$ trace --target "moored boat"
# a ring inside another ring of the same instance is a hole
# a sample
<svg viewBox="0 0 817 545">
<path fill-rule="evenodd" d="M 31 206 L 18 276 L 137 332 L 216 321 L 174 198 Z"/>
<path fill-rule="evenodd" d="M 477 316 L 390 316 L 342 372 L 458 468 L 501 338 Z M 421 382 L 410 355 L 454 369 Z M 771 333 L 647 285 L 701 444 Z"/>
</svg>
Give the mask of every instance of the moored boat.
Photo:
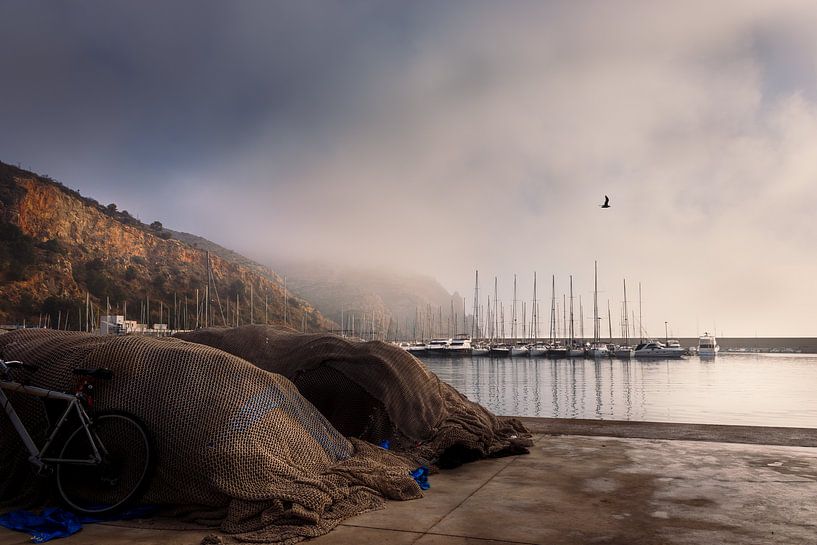
<svg viewBox="0 0 817 545">
<path fill-rule="evenodd" d="M 480 344 L 472 346 L 471 353 L 472 356 L 485 356 L 490 354 L 490 348 L 486 345 Z"/>
<path fill-rule="evenodd" d="M 715 357 L 720 349 L 714 334 L 710 335 L 707 331 L 705 334 L 699 338 L 698 355 L 702 357 Z"/>
<path fill-rule="evenodd" d="M 617 358 L 628 359 L 634 357 L 634 348 L 628 345 L 621 345 L 615 348 L 614 355 Z"/>
<path fill-rule="evenodd" d="M 470 335 L 462 334 L 457 334 L 454 338 L 450 339 L 446 351 L 446 355 L 455 357 L 460 356 L 471 356 L 473 351 L 472 348 Z"/>
<path fill-rule="evenodd" d="M 508 357 L 510 354 L 510 347 L 506 344 L 494 344 L 490 346 L 490 351 L 489 355 L 492 357 Z"/>
<path fill-rule="evenodd" d="M 634 348 L 629 343 L 629 329 L 627 301 L 626 280 L 625 278 L 623 281 L 623 292 L 624 296 L 623 307 L 623 322 L 622 326 L 624 339 L 624 344 L 616 347 L 614 351 L 614 355 L 616 358 L 629 359 L 633 357 L 634 353 Z"/>
<path fill-rule="evenodd" d="M 406 349 L 405 347 L 406 351 L 414 355 L 419 356 L 425 354 L 427 347 L 425 343 L 421 342 L 412 342 Z"/>
<path fill-rule="evenodd" d="M 568 349 L 564 346 L 557 342 L 548 348 L 547 354 L 549 358 L 559 359 L 567 357 L 568 353 Z"/>
<path fill-rule="evenodd" d="M 610 352 L 606 344 L 602 343 L 592 343 L 588 351 L 589 357 L 594 359 L 608 357 L 610 356 Z"/>
<path fill-rule="evenodd" d="M 426 346 L 425 355 L 430 356 L 442 356 L 447 355 L 448 348 L 450 343 L 450 339 L 435 338 L 431 340 Z"/>
<path fill-rule="evenodd" d="M 639 344 L 634 351 L 634 357 L 639 358 L 681 358 L 683 355 L 683 349 L 680 345 L 671 347 L 665 345 L 659 341 L 647 341 Z"/>
<path fill-rule="evenodd" d="M 539 357 L 546 356 L 548 352 L 548 348 L 546 344 L 542 343 L 536 343 L 530 346 L 530 357 Z"/>
<path fill-rule="evenodd" d="M 582 358 L 586 356 L 586 347 L 583 346 L 577 343 L 575 343 L 569 347 L 567 351 L 567 357 L 572 358 Z"/>
</svg>

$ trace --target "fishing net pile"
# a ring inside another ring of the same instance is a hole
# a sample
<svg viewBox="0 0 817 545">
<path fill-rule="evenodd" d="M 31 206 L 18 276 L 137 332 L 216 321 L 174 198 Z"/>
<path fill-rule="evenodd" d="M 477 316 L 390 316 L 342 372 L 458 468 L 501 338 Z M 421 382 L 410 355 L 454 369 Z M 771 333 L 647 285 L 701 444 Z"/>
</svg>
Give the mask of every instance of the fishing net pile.
<svg viewBox="0 0 817 545">
<path fill-rule="evenodd" d="M 73 367 L 107 367 L 113 371 L 113 379 L 99 384 L 94 401 L 94 411 L 120 410 L 133 414 L 143 422 L 150 433 L 158 462 L 142 503 L 194 506 L 187 510 L 188 520 L 204 523 L 220 522 L 221 530 L 232 535 L 230 539 L 260 543 L 291 543 L 327 532 L 345 518 L 382 506 L 383 498 L 406 500 L 423 495 L 409 472 L 414 468 L 409 461 L 362 441 L 344 438 L 286 378 L 259 368 L 235 356 L 213 348 L 176 339 L 157 339 L 138 336 L 118 337 L 43 330 L 21 330 L 0 336 L 0 352 L 6 360 L 18 359 L 41 367 L 37 372 L 17 370 L 14 375 L 36 386 L 73 392 Z M 0 492 L 9 496 L 30 474 L 22 447 L 4 415 L 0 415 L 0 471 L 3 481 Z M 36 430 L 45 420 L 41 403 L 30 403 L 19 394 L 10 397 L 24 422 Z"/>
<path fill-rule="evenodd" d="M 180 338 L 212 346 L 240 357 L 266 370 L 283 375 L 292 381 L 309 401 L 318 408 L 341 433 L 377 444 L 388 441 L 393 449 L 417 463 L 450 467 L 482 457 L 524 453 L 530 444 L 530 434 L 517 419 L 497 417 L 480 405 L 470 401 L 451 386 L 443 382 L 421 362 L 400 348 L 383 342 L 354 342 L 331 334 L 301 334 L 278 330 L 268 326 L 249 325 L 236 328 L 210 328 L 179 334 Z"/>
</svg>

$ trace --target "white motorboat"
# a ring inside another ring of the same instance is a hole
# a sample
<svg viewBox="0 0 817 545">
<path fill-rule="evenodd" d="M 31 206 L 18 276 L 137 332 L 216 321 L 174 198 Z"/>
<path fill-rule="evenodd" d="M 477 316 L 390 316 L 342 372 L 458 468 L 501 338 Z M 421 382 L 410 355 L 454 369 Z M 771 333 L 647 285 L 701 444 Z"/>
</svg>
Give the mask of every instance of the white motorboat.
<svg viewBox="0 0 817 545">
<path fill-rule="evenodd" d="M 446 355 L 455 357 L 458 356 L 467 356 L 472 355 L 472 348 L 470 335 L 463 334 L 459 334 L 450 340 L 446 351 Z"/>
<path fill-rule="evenodd" d="M 651 341 L 647 342 L 641 343 L 635 348 L 634 357 L 639 358 L 682 358 L 684 350 L 680 345 L 670 347 L 658 341 Z"/>
<path fill-rule="evenodd" d="M 705 334 L 699 338 L 698 355 L 702 357 L 715 357 L 721 348 L 717 343 L 715 335 L 711 335 L 705 332 Z"/>
<path fill-rule="evenodd" d="M 433 355 L 438 356 L 442 356 L 447 355 L 447 350 L 450 343 L 450 339 L 436 338 L 438 339 L 432 339 L 426 346 L 425 355 L 429 356 Z"/>
<path fill-rule="evenodd" d="M 687 354 L 686 350 L 680 344 L 679 340 L 675 339 L 667 339 L 666 341 L 665 348 L 678 355 L 673 357 L 680 357 Z"/>
<path fill-rule="evenodd" d="M 410 353 L 417 356 L 425 354 L 427 347 L 425 343 L 421 342 L 412 342 L 408 347 L 404 348 Z"/>
</svg>

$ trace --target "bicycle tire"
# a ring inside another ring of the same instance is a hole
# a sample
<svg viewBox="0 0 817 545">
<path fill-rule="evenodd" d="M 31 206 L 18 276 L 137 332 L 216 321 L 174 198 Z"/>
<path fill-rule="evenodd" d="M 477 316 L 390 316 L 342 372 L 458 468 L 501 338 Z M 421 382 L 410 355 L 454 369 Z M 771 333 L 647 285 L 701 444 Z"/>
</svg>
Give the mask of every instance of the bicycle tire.
<svg viewBox="0 0 817 545">
<path fill-rule="evenodd" d="M 135 499 L 147 483 L 153 464 L 153 455 L 150 438 L 144 426 L 133 415 L 112 412 L 99 415 L 93 421 L 89 429 L 94 437 L 103 459 L 101 463 L 92 465 L 62 462 L 57 465 L 56 474 L 57 487 L 62 500 L 71 508 L 84 514 L 100 514 L 112 512 L 123 508 Z M 79 426 L 67 439 L 60 454 L 61 459 L 87 460 L 93 458 L 90 442 L 83 426 Z"/>
</svg>

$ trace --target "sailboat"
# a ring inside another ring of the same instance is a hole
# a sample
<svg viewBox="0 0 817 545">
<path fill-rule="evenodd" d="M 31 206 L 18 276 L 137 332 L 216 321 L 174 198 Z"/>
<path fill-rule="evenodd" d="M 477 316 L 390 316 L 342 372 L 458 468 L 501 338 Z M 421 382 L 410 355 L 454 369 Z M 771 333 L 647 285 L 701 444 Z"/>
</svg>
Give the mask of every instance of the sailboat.
<svg viewBox="0 0 817 545">
<path fill-rule="evenodd" d="M 557 324 L 558 317 L 556 308 L 555 291 L 555 274 L 552 277 L 552 296 L 551 317 L 550 340 L 550 345 L 548 349 L 548 357 L 553 358 L 563 358 L 567 356 L 567 348 L 560 343 L 558 339 Z"/>
<path fill-rule="evenodd" d="M 627 303 L 626 280 L 625 278 L 623 282 L 624 298 L 623 307 L 624 321 L 623 327 L 624 337 L 624 344 L 618 347 L 615 351 L 615 356 L 618 358 L 628 359 L 633 357 L 634 353 L 634 349 L 629 345 L 629 329 L 628 322 Z"/>
<path fill-rule="evenodd" d="M 538 340 L 538 328 L 539 316 L 538 311 L 537 288 L 536 272 L 534 272 L 534 283 L 532 309 L 532 318 L 531 323 L 533 343 L 530 347 L 530 356 L 535 357 L 541 357 L 547 355 L 548 348 L 546 344 Z"/>
<path fill-rule="evenodd" d="M 480 332 L 480 327 L 481 321 L 479 301 L 479 279 L 478 270 L 475 270 L 475 277 L 474 306 L 472 325 L 472 332 L 471 336 L 473 340 L 481 339 L 485 332 Z M 472 356 L 484 356 L 489 354 L 490 350 L 489 346 L 481 341 L 478 341 L 472 344 L 471 353 Z M 489 314 L 490 312 L 490 298 L 488 304 Z"/>
<path fill-rule="evenodd" d="M 524 341 L 518 341 L 517 307 L 517 277 L 514 273 L 514 287 L 512 307 L 512 320 L 511 335 L 514 344 L 510 349 L 510 355 L 515 357 L 522 356 L 529 356 L 529 350 Z"/>
<path fill-rule="evenodd" d="M 498 284 L 497 277 L 495 277 L 494 304 L 493 342 L 490 345 L 490 357 L 506 357 L 510 355 L 510 347 L 506 344 L 497 342 L 500 334 L 499 327 L 499 321 L 500 311 L 497 292 L 498 291 L 497 284 Z M 504 312 L 503 317 L 502 335 L 504 336 Z"/>
<path fill-rule="evenodd" d="M 573 301 L 573 294 L 572 275 L 570 275 L 570 316 L 569 329 L 570 341 L 567 350 L 567 356 L 571 358 L 584 357 L 585 353 L 584 347 L 580 346 L 575 337 Z"/>
<path fill-rule="evenodd" d="M 609 357 L 609 351 L 606 345 L 600 341 L 600 337 L 599 332 L 600 326 L 599 322 L 597 297 L 598 293 L 597 280 L 597 261 L 594 261 L 594 339 L 589 351 L 590 357 L 594 358 Z"/>
</svg>

